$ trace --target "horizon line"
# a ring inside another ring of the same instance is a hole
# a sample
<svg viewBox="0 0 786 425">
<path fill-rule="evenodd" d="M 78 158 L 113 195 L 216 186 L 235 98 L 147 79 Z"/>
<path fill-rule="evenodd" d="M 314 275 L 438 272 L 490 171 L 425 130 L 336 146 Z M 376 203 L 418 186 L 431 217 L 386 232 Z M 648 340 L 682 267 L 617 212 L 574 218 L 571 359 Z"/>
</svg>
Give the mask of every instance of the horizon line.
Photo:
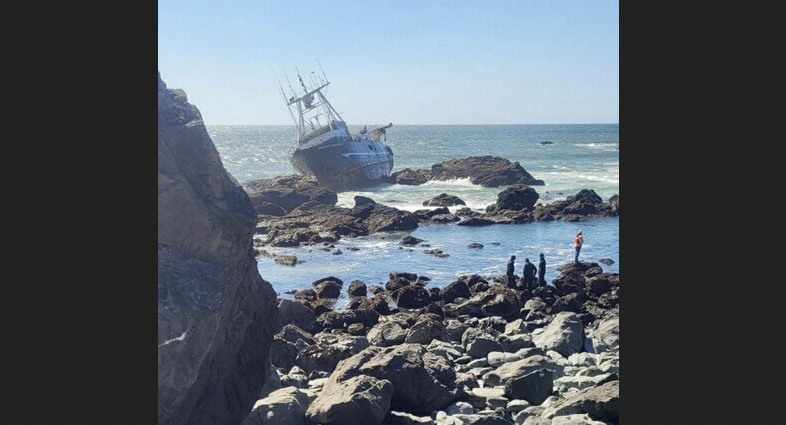
<svg viewBox="0 0 786 425">
<path fill-rule="evenodd" d="M 471 126 L 492 126 L 515 125 L 619 125 L 619 122 L 608 122 L 604 123 L 594 122 L 588 123 L 482 123 L 460 124 L 443 124 L 439 123 L 431 124 L 411 124 L 405 123 L 396 125 L 403 126 L 454 126 L 458 125 Z M 283 124 L 227 124 L 221 123 L 215 124 L 209 124 L 205 122 L 206 126 L 212 125 L 229 126 L 293 126 L 293 123 Z M 354 126 L 365 125 L 367 124 L 348 124 L 348 126 Z M 370 125 L 380 125 L 383 123 L 373 123 Z"/>
</svg>

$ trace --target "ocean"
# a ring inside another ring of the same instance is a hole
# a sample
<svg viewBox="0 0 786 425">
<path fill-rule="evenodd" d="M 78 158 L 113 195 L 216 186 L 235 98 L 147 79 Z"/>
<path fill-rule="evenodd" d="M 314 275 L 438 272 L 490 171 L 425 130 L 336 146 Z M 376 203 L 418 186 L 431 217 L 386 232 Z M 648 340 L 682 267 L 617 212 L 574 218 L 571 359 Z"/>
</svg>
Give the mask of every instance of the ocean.
<svg viewBox="0 0 786 425">
<path fill-rule="evenodd" d="M 391 271 L 408 271 L 433 278 L 430 286 L 443 286 L 462 274 L 502 275 L 510 255 L 517 255 L 516 273 L 520 275 L 525 257 L 536 263 L 539 252 L 544 254 L 547 261 L 547 281 L 557 276 L 556 267 L 573 259 L 572 237 L 578 229 L 583 229 L 586 241 L 580 257 L 587 262 L 610 257 L 616 264 L 602 267 L 607 271 L 619 273 L 619 218 L 602 218 L 573 223 L 557 222 L 467 227 L 445 224 L 422 226 L 409 234 L 424 240 L 431 248 L 416 247 L 412 252 L 399 248 L 398 241 L 407 234 L 400 232 L 343 240 L 336 244 L 344 254 L 336 255 L 310 247 L 286 248 L 266 248 L 269 252 L 294 255 L 305 262 L 294 267 L 278 265 L 268 258 L 258 258 L 260 273 L 283 298 L 288 290 L 309 288 L 314 280 L 333 275 L 345 281 L 345 289 L 351 280 L 359 279 L 370 285 L 384 283 Z M 449 125 L 397 126 L 388 130 L 386 143 L 394 152 L 395 170 L 426 168 L 445 160 L 470 156 L 493 155 L 519 162 L 535 178 L 544 180 L 546 186 L 535 186 L 543 204 L 565 198 L 585 188 L 593 189 L 605 200 L 619 192 L 619 124 L 536 125 Z M 225 167 L 239 182 L 294 173 L 288 158 L 296 137 L 293 126 L 206 126 L 220 154 Z M 387 185 L 356 191 L 339 193 L 339 206 L 352 206 L 354 195 L 363 195 L 390 206 L 411 211 L 423 208 L 421 203 L 443 192 L 458 196 L 471 208 L 481 210 L 496 201 L 497 194 L 504 188 L 486 188 L 470 183 L 467 178 L 444 182 L 434 181 L 419 186 Z M 451 256 L 439 259 L 421 251 L 438 247 Z M 485 248 L 478 250 L 466 248 L 472 242 L 482 243 Z M 363 126 L 350 126 L 351 132 L 359 131 Z M 349 251 L 350 245 L 361 250 Z"/>
</svg>

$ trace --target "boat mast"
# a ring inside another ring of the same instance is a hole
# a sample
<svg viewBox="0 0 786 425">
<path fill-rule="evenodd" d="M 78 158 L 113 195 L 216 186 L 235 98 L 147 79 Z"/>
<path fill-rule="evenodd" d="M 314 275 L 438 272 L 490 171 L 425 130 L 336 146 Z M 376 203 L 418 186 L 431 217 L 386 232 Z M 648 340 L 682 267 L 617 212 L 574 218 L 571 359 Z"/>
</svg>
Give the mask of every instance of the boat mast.
<svg viewBox="0 0 786 425">
<path fill-rule="evenodd" d="M 282 94 L 298 131 L 299 140 L 311 132 L 327 127 L 334 129 L 334 121 L 344 122 L 340 115 L 330 103 L 322 92 L 330 83 L 327 79 L 325 74 L 320 65 L 320 69 L 324 78 L 321 85 L 312 71 L 310 84 L 317 87 L 312 89 L 306 85 L 298 69 L 296 68 L 298 81 L 304 93 L 300 97 L 292 87 L 291 84 L 286 76 L 290 91 L 290 97 L 287 99 L 281 87 Z M 326 120 L 326 124 L 322 124 L 319 118 L 322 114 Z M 293 111 L 296 106 L 297 118 Z M 306 122 L 311 128 L 307 129 Z"/>
</svg>

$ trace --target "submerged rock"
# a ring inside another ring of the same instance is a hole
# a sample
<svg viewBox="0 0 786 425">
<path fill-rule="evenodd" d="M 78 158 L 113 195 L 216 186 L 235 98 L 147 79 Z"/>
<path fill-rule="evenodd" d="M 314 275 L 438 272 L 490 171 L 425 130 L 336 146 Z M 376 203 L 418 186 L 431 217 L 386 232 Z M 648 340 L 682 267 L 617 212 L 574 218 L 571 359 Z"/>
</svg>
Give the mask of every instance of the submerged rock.
<svg viewBox="0 0 786 425">
<path fill-rule="evenodd" d="M 390 180 L 396 184 L 419 185 L 431 180 L 448 180 L 468 177 L 473 184 L 478 184 L 484 187 L 496 187 L 515 184 L 544 185 L 544 181 L 536 179 L 531 175 L 517 162 L 512 162 L 504 158 L 491 156 L 475 156 L 459 159 L 454 159 L 432 165 L 431 170 L 412 170 L 408 168 L 392 174 Z"/>
<path fill-rule="evenodd" d="M 460 198 L 456 196 L 447 194 L 448 193 L 442 193 L 429 200 L 422 203 L 423 206 L 440 206 L 442 207 L 460 205 L 466 205 L 466 203 Z"/>
</svg>

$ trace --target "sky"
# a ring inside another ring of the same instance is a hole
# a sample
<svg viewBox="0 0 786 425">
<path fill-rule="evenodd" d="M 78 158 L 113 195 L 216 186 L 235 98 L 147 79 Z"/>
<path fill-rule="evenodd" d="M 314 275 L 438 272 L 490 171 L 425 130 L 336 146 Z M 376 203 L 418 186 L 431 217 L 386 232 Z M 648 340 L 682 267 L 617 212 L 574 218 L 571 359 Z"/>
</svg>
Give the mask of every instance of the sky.
<svg viewBox="0 0 786 425">
<path fill-rule="evenodd" d="M 304 75 L 319 70 L 318 58 L 331 83 L 325 95 L 349 125 L 400 124 L 524 124 L 619 123 L 619 1 L 452 0 L 342 1 L 244 1 L 158 0 L 158 68 L 167 87 L 184 89 L 190 102 L 199 108 L 207 125 L 293 125 L 279 90 L 277 77 L 286 86 L 285 74 L 295 84 L 295 67 Z"/>
</svg>

